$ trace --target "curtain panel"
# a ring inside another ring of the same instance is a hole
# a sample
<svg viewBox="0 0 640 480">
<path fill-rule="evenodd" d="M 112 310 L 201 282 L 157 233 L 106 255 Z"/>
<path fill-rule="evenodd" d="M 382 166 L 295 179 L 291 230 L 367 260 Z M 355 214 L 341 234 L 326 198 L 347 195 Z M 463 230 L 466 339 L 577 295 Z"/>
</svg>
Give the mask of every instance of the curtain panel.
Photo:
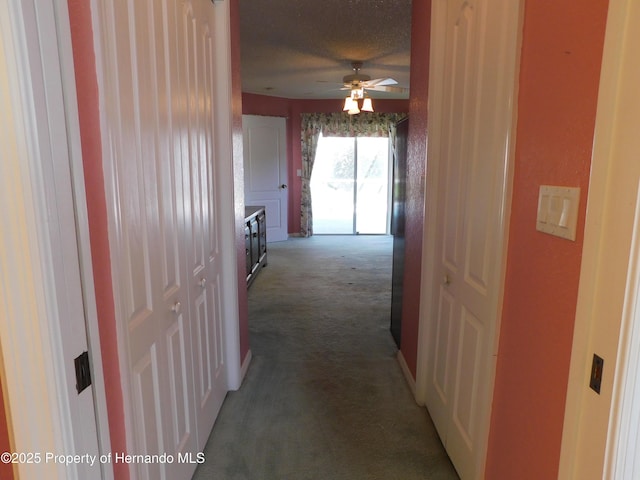
<svg viewBox="0 0 640 480">
<path fill-rule="evenodd" d="M 407 115 L 403 113 L 369 113 L 358 115 L 349 115 L 343 112 L 329 114 L 321 113 L 301 113 L 301 150 L 302 154 L 301 201 L 301 225 L 300 234 L 304 237 L 313 236 L 313 220 L 310 182 L 320 134 L 324 136 L 345 137 L 390 137 L 390 142 L 395 143 L 395 124 Z"/>
</svg>

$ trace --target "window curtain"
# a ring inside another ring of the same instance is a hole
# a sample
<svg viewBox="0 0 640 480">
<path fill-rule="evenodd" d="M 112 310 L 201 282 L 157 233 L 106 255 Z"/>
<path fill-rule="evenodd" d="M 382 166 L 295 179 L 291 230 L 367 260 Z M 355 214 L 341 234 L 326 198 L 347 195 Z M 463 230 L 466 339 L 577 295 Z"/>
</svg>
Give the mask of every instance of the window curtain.
<svg viewBox="0 0 640 480">
<path fill-rule="evenodd" d="M 395 144 L 395 124 L 407 115 L 403 114 L 371 113 L 357 115 L 349 115 L 343 112 L 329 114 L 313 113 L 301 113 L 301 149 L 302 153 L 301 222 L 300 234 L 304 237 L 309 237 L 313 235 L 313 221 L 310 182 L 319 139 L 321 133 L 325 136 L 352 137 L 360 136 L 377 137 L 391 136 L 390 141 Z"/>
</svg>

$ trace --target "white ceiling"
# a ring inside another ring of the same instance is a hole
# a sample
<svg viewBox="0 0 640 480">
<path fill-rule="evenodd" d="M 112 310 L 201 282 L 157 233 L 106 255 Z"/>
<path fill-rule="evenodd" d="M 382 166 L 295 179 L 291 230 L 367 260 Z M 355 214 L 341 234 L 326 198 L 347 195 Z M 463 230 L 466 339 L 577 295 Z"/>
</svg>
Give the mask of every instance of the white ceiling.
<svg viewBox="0 0 640 480">
<path fill-rule="evenodd" d="M 409 87 L 411 0 L 240 0 L 241 58 L 242 92 L 290 98 L 343 98 L 346 94 L 340 90 L 343 76 L 352 74 L 351 61 L 363 61 L 361 73 L 374 78 L 394 78 L 401 87 Z M 373 98 L 408 98 L 408 93 L 400 94 L 371 91 Z"/>
</svg>

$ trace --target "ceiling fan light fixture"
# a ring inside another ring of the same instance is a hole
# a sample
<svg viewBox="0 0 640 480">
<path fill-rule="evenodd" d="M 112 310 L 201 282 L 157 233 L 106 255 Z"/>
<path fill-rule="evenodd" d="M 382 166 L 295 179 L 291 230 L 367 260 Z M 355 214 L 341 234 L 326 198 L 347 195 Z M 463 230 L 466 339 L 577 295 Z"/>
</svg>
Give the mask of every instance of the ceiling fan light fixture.
<svg viewBox="0 0 640 480">
<path fill-rule="evenodd" d="M 363 104 L 361 110 L 363 111 L 370 112 L 374 112 L 374 111 L 371 98 L 368 97 L 364 99 Z"/>
<path fill-rule="evenodd" d="M 353 87 L 351 90 L 350 94 L 351 98 L 355 101 L 356 100 L 362 99 L 364 96 L 364 88 L 360 87 Z"/>
<path fill-rule="evenodd" d="M 397 86 L 398 82 L 391 78 L 377 78 L 372 80 L 369 75 L 360 74 L 360 70 L 362 66 L 362 62 L 352 62 L 352 66 L 354 74 L 343 76 L 343 86 L 341 90 L 349 91 L 349 95 L 345 100 L 343 108 L 349 115 L 359 114 L 361 112 L 374 112 L 373 102 L 369 95 L 369 91 L 382 91 L 400 94 L 408 92 L 407 88 Z"/>
<path fill-rule="evenodd" d="M 357 109 L 357 102 L 350 97 L 352 96 L 347 96 L 344 103 L 343 111 L 348 111 L 352 109 L 354 103 L 356 107 Z"/>
</svg>

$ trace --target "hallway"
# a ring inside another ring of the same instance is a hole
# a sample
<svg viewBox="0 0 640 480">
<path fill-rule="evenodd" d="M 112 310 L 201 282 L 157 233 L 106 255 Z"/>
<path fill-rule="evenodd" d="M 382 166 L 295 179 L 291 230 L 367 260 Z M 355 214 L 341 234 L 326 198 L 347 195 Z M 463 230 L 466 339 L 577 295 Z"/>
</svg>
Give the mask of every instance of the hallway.
<svg viewBox="0 0 640 480">
<path fill-rule="evenodd" d="M 206 462 L 197 469 L 193 479 L 239 480 L 244 479 L 286 480 L 325 479 L 343 480 L 396 479 L 408 480 L 416 479 L 442 480 L 458 478 L 443 448 L 425 409 L 417 406 L 395 357 L 397 350 L 389 332 L 392 236 L 315 236 L 307 239 L 296 238 L 283 242 L 269 244 L 268 263 L 249 290 L 250 341 L 253 358 L 243 385 L 239 391 L 229 393 L 204 451 Z"/>
</svg>

